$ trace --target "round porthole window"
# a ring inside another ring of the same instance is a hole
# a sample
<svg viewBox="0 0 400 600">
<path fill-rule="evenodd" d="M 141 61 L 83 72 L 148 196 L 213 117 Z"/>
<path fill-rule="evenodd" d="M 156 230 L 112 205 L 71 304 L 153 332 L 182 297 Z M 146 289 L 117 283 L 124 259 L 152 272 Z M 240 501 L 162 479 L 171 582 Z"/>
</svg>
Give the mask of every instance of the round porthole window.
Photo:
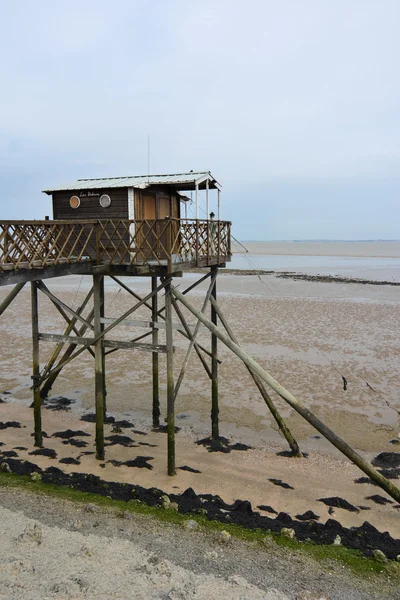
<svg viewBox="0 0 400 600">
<path fill-rule="evenodd" d="M 71 208 L 75 209 L 79 207 L 80 205 L 80 198 L 77 196 L 72 196 L 69 201 Z"/>
<path fill-rule="evenodd" d="M 111 199 L 109 195 L 105 194 L 104 194 L 100 196 L 99 202 L 101 207 L 105 208 L 109 207 L 111 203 Z"/>
</svg>

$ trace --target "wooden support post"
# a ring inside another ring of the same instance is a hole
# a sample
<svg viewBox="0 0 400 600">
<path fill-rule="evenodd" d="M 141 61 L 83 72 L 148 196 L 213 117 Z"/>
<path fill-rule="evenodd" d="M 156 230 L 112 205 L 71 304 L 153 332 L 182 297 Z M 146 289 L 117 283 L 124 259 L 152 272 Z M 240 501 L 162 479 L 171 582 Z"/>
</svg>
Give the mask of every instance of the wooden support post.
<svg viewBox="0 0 400 600">
<path fill-rule="evenodd" d="M 367 461 L 329 428 L 308 409 L 292 394 L 281 385 L 237 344 L 232 341 L 230 337 L 213 324 L 201 311 L 197 310 L 179 290 L 171 287 L 172 292 L 178 300 L 212 332 L 229 348 L 258 376 L 273 389 L 284 400 L 352 462 L 374 481 L 396 501 L 400 503 L 400 490 L 380 473 Z"/>
<path fill-rule="evenodd" d="M 302 455 L 296 441 L 279 412 L 276 408 L 261 379 L 255 375 L 246 364 L 246 367 L 260 392 L 260 393 L 272 414 L 281 432 L 286 439 L 294 456 L 301 457 Z M 215 299 L 211 296 L 211 302 L 221 322 L 232 341 L 239 345 L 238 341 L 221 310 Z"/>
<path fill-rule="evenodd" d="M 34 445 L 38 447 L 42 447 L 42 428 L 41 409 L 40 382 L 39 332 L 38 309 L 38 286 L 36 280 L 31 283 L 31 310 L 32 332 L 32 353 L 33 369 L 32 373 L 33 387 L 34 428 Z"/>
<path fill-rule="evenodd" d="M 159 366 L 158 353 L 153 351 L 152 356 L 152 372 L 153 394 L 152 415 L 153 427 L 158 428 L 160 424 L 160 412 L 159 389 Z M 152 276 L 152 291 L 155 292 L 152 298 L 152 321 L 153 325 L 152 334 L 152 345 L 158 345 L 158 328 L 153 326 L 158 320 L 158 295 L 156 291 L 157 287 L 157 277 Z"/>
<path fill-rule="evenodd" d="M 218 339 L 213 332 L 211 335 L 211 351 L 212 355 L 211 364 L 211 392 L 212 396 L 211 419 L 211 428 L 212 432 L 211 435 L 212 439 L 217 440 L 219 437 L 219 406 L 218 383 L 218 365 L 217 358 L 218 354 L 217 347 L 217 341 Z M 217 267 L 212 267 L 211 270 L 214 276 L 215 276 L 210 298 L 211 302 L 211 320 L 214 325 L 217 325 L 217 312 L 215 308 L 215 304 L 211 301 L 214 300 L 216 303 L 217 295 L 217 289 L 216 285 L 218 269 Z"/>
<path fill-rule="evenodd" d="M 99 337 L 95 344 L 95 401 L 96 423 L 96 458 L 99 460 L 104 460 L 104 427 L 105 405 L 105 391 L 104 364 L 103 355 L 104 351 L 103 338 Z M 102 325 L 101 320 L 104 303 L 104 277 L 100 275 L 93 275 L 94 291 L 94 337 L 101 336 L 102 330 Z"/>
<path fill-rule="evenodd" d="M 25 282 L 24 283 L 20 283 L 16 285 L 15 286 L 3 301 L 0 305 L 0 317 L 6 309 L 11 303 L 19 293 L 24 286 Z"/>
<path fill-rule="evenodd" d="M 171 285 L 169 280 L 165 287 L 165 303 L 166 325 L 167 364 L 167 431 L 168 475 L 172 476 L 176 474 L 175 455 L 175 415 L 174 406 L 175 402 L 174 389 L 173 358 L 173 341 L 172 318 Z"/>
</svg>

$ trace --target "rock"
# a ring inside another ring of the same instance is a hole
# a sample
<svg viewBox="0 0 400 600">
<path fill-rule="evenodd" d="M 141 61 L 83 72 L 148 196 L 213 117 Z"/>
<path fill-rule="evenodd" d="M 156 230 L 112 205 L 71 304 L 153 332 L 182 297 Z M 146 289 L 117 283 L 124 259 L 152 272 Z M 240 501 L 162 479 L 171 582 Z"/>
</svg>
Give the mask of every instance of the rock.
<svg viewBox="0 0 400 600">
<path fill-rule="evenodd" d="M 18 537 L 18 541 L 25 542 L 33 542 L 39 545 L 42 543 L 43 532 L 41 524 L 37 522 L 33 522 L 27 526 L 22 534 Z"/>
<path fill-rule="evenodd" d="M 133 518 L 133 516 L 131 512 L 129 511 L 124 511 L 122 516 L 123 516 L 124 519 L 128 520 L 132 520 Z"/>
<path fill-rule="evenodd" d="M 95 504 L 89 503 L 86 505 L 85 505 L 84 509 L 86 512 L 93 513 L 97 511 L 98 509 L 98 508 Z"/>
<path fill-rule="evenodd" d="M 204 557 L 210 559 L 214 559 L 218 558 L 218 553 L 214 550 L 210 551 L 205 552 Z"/>
<path fill-rule="evenodd" d="M 199 529 L 199 524 L 194 520 L 189 520 L 184 522 L 184 528 L 190 531 L 193 531 Z"/>
<path fill-rule="evenodd" d="M 8 463 L 4 462 L 0 464 L 0 471 L 8 473 L 11 473 L 12 471 Z"/>
<path fill-rule="evenodd" d="M 165 495 L 161 497 L 161 506 L 165 509 L 169 508 L 169 507 L 171 503 L 170 498 L 166 495 Z"/>
<path fill-rule="evenodd" d="M 289 539 L 295 539 L 295 533 L 294 529 L 290 528 L 287 528 L 283 527 L 281 531 L 281 535 Z"/>
<path fill-rule="evenodd" d="M 74 530 L 78 530 L 82 529 L 83 525 L 82 521 L 78 519 L 73 523 L 73 525 L 72 526 Z"/>
<path fill-rule="evenodd" d="M 42 480 L 42 475 L 38 472 L 32 472 L 30 476 L 32 481 L 37 482 Z"/>
<path fill-rule="evenodd" d="M 335 546 L 341 545 L 341 537 L 338 535 L 337 534 L 333 542 L 333 545 L 337 545 Z"/>
<path fill-rule="evenodd" d="M 398 562 L 400 562 L 400 555 L 397 555 L 396 560 Z"/>
<path fill-rule="evenodd" d="M 388 562 L 388 560 L 384 553 L 381 550 L 377 549 L 373 551 L 373 557 L 377 562 L 386 563 Z"/>
<path fill-rule="evenodd" d="M 217 541 L 221 542 L 226 544 L 231 542 L 231 538 L 232 538 L 231 534 L 225 530 L 219 531 L 216 537 Z"/>
</svg>

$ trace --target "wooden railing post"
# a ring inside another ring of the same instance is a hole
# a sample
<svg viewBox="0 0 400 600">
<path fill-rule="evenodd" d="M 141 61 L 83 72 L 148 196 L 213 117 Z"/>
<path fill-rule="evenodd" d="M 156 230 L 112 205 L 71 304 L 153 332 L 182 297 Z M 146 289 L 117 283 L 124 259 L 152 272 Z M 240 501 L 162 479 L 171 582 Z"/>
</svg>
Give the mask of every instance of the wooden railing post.
<svg viewBox="0 0 400 600">
<path fill-rule="evenodd" d="M 195 225 L 196 229 L 195 244 L 196 260 L 196 266 L 199 266 L 199 222 L 197 218 L 196 221 Z"/>
</svg>

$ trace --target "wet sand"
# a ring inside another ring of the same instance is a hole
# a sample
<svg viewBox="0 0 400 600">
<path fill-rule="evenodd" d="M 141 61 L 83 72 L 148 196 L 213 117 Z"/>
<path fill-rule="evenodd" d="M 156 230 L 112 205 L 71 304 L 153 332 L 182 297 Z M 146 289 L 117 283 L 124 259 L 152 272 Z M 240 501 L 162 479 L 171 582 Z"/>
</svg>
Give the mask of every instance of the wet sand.
<svg viewBox="0 0 400 600">
<path fill-rule="evenodd" d="M 210 433 L 210 382 L 197 357 L 193 355 L 176 404 L 177 422 L 181 429 L 177 436 L 177 464 L 201 470 L 200 474 L 182 471 L 173 479 L 166 477 L 166 434 L 151 432 L 151 354 L 120 350 L 107 358 L 108 407 L 111 414 L 132 420 L 137 428 L 149 434 L 133 439 L 150 443 L 157 447 L 123 448 L 116 446 L 107 447 L 107 459 L 125 460 L 139 455 L 152 457 L 153 470 L 115 467 L 109 463 L 101 469 L 92 456 L 82 457 L 80 466 L 58 465 L 58 461 L 35 456 L 37 464 L 54 464 L 66 470 L 94 471 L 105 479 L 129 481 L 170 491 L 192 487 L 198 492 L 218 494 L 228 502 L 238 498 L 251 500 L 253 505 L 266 504 L 293 515 L 312 509 L 326 521 L 328 508 L 316 499 L 339 495 L 357 506 L 367 506 L 372 509 L 355 514 L 335 508 L 335 518 L 345 525 L 355 525 L 367 520 L 399 538 L 398 511 L 390 504 L 381 507 L 364 498 L 377 493 L 387 496 L 376 487 L 352 482 L 363 474 L 343 458 L 288 406 L 276 398 L 276 403 L 304 451 L 309 453 L 308 459 L 290 459 L 276 456 L 276 452 L 287 449 L 244 366 L 220 344 L 220 407 L 221 435 L 252 446 L 253 450 L 223 454 L 209 453 L 194 441 Z M 222 308 L 244 348 L 332 429 L 369 458 L 383 451 L 397 451 L 398 446 L 390 443 L 398 434 L 400 376 L 398 371 L 400 344 L 397 333 L 400 314 L 398 288 L 368 285 L 317 283 L 265 277 L 228 275 L 219 278 L 218 298 Z M 0 436 L 9 450 L 14 446 L 29 447 L 31 384 L 30 300 L 28 290 L 23 290 L 0 321 L 2 356 L 0 367 L 0 392 L 9 391 L 1 398 L 18 404 L 0 404 L 0 420 L 16 420 L 27 424 L 27 429 L 1 431 Z M 69 413 L 44 411 L 44 429 L 50 433 L 68 428 L 93 430 L 93 425 L 73 421 L 94 405 L 93 359 L 86 353 L 64 369 L 51 394 L 76 400 Z M 86 278 L 72 277 L 51 281 L 48 286 L 67 303 L 78 307 L 90 285 Z M 108 284 L 106 290 L 106 317 L 116 317 L 132 305 L 129 295 Z M 40 296 L 40 330 L 60 334 L 64 322 L 47 299 Z M 177 379 L 187 345 L 183 337 L 175 335 L 175 375 Z M 55 437 L 45 443 L 58 451 L 58 457 L 79 455 L 80 449 L 63 445 Z M 162 418 L 166 409 L 165 356 L 160 357 L 160 381 Z M 110 339 L 131 339 L 144 331 L 120 326 L 110 335 Z M 128 284 L 139 292 L 149 292 L 147 280 L 130 278 Z M 41 343 L 41 366 L 50 355 L 53 346 Z M 272 485 L 270 478 L 281 479 L 294 487 L 294 491 Z M 206 284 L 190 296 L 199 307 Z M 178 282 L 181 289 L 199 277 L 191 274 Z M 209 347 L 209 334 L 202 329 L 199 340 Z M 148 309 L 142 309 L 135 318 L 149 319 Z M 348 381 L 348 390 L 343 390 L 342 374 Z M 0 301 L 9 289 L 1 288 Z M 377 392 L 367 388 L 367 381 Z M 20 450 L 20 457 L 30 458 Z"/>
</svg>

